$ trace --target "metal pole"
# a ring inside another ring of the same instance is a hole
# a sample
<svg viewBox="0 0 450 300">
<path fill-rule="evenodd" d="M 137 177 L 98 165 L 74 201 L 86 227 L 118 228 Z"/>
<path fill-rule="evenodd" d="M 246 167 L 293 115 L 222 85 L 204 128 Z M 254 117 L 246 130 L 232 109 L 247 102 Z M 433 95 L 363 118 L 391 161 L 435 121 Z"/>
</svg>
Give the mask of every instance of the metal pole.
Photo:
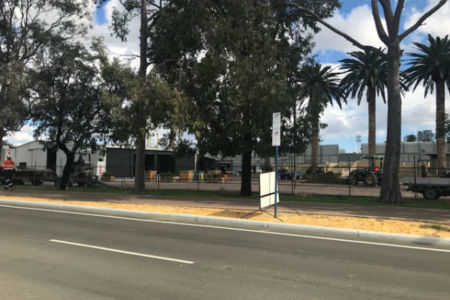
<svg viewBox="0 0 450 300">
<path fill-rule="evenodd" d="M 297 175 L 296 166 L 296 155 L 294 151 L 294 164 L 293 173 L 294 171 L 293 180 L 293 194 L 295 197 L 296 193 L 296 182 L 297 178 L 296 180 Z"/>
<path fill-rule="evenodd" d="M 275 196 L 274 213 L 274 217 L 277 218 L 277 210 L 278 192 L 278 146 L 275 146 Z"/>
<path fill-rule="evenodd" d="M 417 184 L 416 180 L 417 178 L 416 165 L 416 159 L 415 154 L 413 158 L 414 160 L 414 188 L 415 198 L 417 201 L 416 182 Z"/>
</svg>

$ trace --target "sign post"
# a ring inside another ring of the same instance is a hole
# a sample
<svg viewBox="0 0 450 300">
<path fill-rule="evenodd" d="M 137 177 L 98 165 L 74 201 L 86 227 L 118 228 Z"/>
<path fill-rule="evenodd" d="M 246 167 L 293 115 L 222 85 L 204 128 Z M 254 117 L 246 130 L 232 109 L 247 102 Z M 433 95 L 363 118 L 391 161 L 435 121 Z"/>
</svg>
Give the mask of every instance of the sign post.
<svg viewBox="0 0 450 300">
<path fill-rule="evenodd" d="M 277 113 L 273 113 L 272 135 L 272 144 L 275 148 L 275 194 L 274 213 L 274 217 L 277 218 L 277 214 L 278 192 L 278 147 L 280 146 L 281 142 L 281 115 L 278 111 Z"/>
</svg>

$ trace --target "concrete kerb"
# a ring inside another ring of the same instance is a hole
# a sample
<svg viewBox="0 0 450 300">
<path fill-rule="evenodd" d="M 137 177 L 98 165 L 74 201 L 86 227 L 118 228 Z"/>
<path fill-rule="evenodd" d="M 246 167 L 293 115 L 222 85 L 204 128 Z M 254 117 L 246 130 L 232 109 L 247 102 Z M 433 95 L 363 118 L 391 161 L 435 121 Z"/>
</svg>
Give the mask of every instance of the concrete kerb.
<svg viewBox="0 0 450 300">
<path fill-rule="evenodd" d="M 110 216 L 131 218 L 147 220 L 164 221 L 178 223 L 206 225 L 220 227 L 224 229 L 245 229 L 250 230 L 275 232 L 311 236 L 317 236 L 329 238 L 357 240 L 358 241 L 368 241 L 382 243 L 391 243 L 438 247 L 450 249 L 450 238 L 441 238 L 401 234 L 397 234 L 338 228 L 306 225 L 288 224 L 260 221 L 245 220 L 221 217 L 215 217 L 195 215 L 178 214 L 156 213 L 131 210 L 117 209 L 75 205 L 40 202 L 23 201 L 0 199 L 0 205 L 16 206 L 33 208 L 74 212 Z"/>
</svg>

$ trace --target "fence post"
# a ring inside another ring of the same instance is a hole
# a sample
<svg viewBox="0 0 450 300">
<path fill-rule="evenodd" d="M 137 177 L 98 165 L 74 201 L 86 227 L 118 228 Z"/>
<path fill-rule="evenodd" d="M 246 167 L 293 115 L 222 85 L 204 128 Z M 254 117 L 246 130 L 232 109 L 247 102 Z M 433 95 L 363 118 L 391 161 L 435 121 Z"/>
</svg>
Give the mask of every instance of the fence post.
<svg viewBox="0 0 450 300">
<path fill-rule="evenodd" d="M 296 172 L 297 174 L 296 169 L 296 155 L 294 152 L 293 163 L 293 172 L 292 181 L 293 179 L 292 184 L 292 193 L 295 197 L 296 193 Z"/>
<path fill-rule="evenodd" d="M 417 176 L 416 161 L 416 157 L 414 154 L 413 158 L 414 164 L 414 188 L 415 200 L 417 200 L 417 194 L 416 190 L 417 191 L 416 187 L 417 181 Z"/>
<path fill-rule="evenodd" d="M 350 175 L 351 171 L 351 166 L 350 157 L 348 154 L 348 169 L 349 173 L 348 178 L 348 197 L 351 197 L 351 179 Z"/>
<path fill-rule="evenodd" d="M 196 175 L 197 179 L 196 177 L 197 181 L 197 192 L 199 192 L 200 182 L 200 172 L 197 172 L 197 177 Z"/>
</svg>

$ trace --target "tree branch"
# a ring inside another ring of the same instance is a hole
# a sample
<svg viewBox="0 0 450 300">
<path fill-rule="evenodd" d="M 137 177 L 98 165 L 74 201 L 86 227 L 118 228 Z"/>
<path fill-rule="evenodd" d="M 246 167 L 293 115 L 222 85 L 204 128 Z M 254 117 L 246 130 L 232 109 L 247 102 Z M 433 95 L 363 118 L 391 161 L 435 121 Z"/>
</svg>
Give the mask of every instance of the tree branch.
<svg viewBox="0 0 450 300">
<path fill-rule="evenodd" d="M 314 18 L 318 22 L 326 27 L 335 33 L 341 36 L 351 43 L 355 46 L 363 50 L 369 49 L 373 49 L 372 48 L 371 46 L 364 45 L 359 42 L 347 34 L 339 30 L 325 21 L 319 16 L 311 10 L 307 8 L 296 3 L 286 3 L 286 6 L 293 6 L 300 10 L 301 11 L 305 12 Z"/>
<path fill-rule="evenodd" d="M 388 26 L 388 28 L 392 26 L 394 17 L 392 11 L 390 0 L 379 0 L 380 4 L 382 5 L 386 22 Z"/>
<path fill-rule="evenodd" d="M 398 0 L 397 6 L 395 11 L 394 20 L 394 26 L 396 31 L 398 32 L 400 23 L 400 19 L 404 6 L 404 4 L 405 0 Z"/>
<path fill-rule="evenodd" d="M 414 25 L 409 28 L 399 36 L 399 40 L 401 41 L 402 40 L 418 28 L 422 25 L 424 21 L 438 10 L 445 4 L 446 4 L 447 0 L 441 0 L 440 2 L 422 16 Z"/>
<path fill-rule="evenodd" d="M 377 32 L 379 37 L 384 44 L 388 45 L 389 43 L 389 38 L 382 24 L 381 19 L 379 12 L 378 4 L 378 0 L 371 0 L 372 6 L 372 13 L 375 23 Z"/>
</svg>

